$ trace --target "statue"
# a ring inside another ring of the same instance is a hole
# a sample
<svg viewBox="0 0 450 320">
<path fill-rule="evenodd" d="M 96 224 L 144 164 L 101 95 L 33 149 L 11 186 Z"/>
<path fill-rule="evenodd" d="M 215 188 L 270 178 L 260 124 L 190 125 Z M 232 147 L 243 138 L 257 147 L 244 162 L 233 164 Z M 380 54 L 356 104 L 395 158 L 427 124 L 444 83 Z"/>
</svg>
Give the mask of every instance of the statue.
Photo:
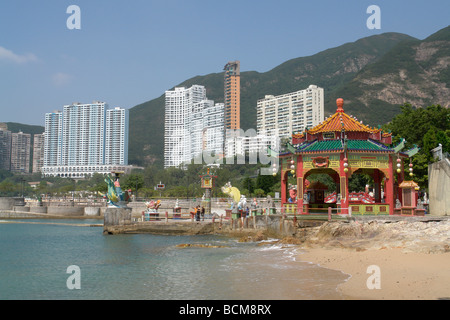
<svg viewBox="0 0 450 320">
<path fill-rule="evenodd" d="M 110 208 L 111 207 L 122 208 L 127 207 L 127 204 L 130 198 L 128 191 L 123 192 L 120 186 L 119 180 L 120 172 L 113 172 L 114 176 L 114 181 L 111 176 L 108 176 L 104 179 L 108 186 L 108 190 L 106 195 L 99 192 L 102 197 L 106 198 Z"/>
<path fill-rule="evenodd" d="M 245 210 L 247 203 L 246 197 L 243 195 L 242 194 L 240 200 L 238 204 L 238 209 L 241 210 Z"/>
<path fill-rule="evenodd" d="M 256 198 L 253 198 L 253 200 L 251 204 L 251 208 L 252 210 L 256 210 L 258 208 L 258 204 Z M 270 197 L 269 195 L 268 197 Z"/>
<path fill-rule="evenodd" d="M 147 211 L 150 211 L 157 212 L 159 207 L 161 206 L 161 200 L 154 201 L 152 200 L 153 201 L 147 202 L 145 203 L 147 207 Z"/>
<path fill-rule="evenodd" d="M 289 188 L 289 196 L 290 196 L 288 200 L 289 203 L 296 203 L 297 201 L 297 191 L 295 186 L 291 185 Z"/>
<path fill-rule="evenodd" d="M 241 200 L 241 196 L 240 192 L 236 187 L 232 187 L 230 182 L 229 181 L 226 185 L 221 188 L 222 192 L 228 195 L 232 198 L 232 202 L 231 209 L 233 209 Z"/>
</svg>

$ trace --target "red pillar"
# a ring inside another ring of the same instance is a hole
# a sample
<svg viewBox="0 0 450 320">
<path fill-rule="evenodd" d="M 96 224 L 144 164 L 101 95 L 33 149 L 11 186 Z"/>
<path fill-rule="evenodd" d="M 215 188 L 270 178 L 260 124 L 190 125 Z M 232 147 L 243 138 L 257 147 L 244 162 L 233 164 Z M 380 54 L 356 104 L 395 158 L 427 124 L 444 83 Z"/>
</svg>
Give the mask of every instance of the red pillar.
<svg viewBox="0 0 450 320">
<path fill-rule="evenodd" d="M 303 175 L 303 160 L 301 155 L 297 155 L 297 170 L 296 174 L 297 180 L 297 213 L 302 214 L 303 212 L 303 195 L 305 191 L 304 189 L 305 187 L 305 183 Z"/>
<path fill-rule="evenodd" d="M 344 160 L 345 156 L 343 152 L 340 155 L 340 170 L 339 174 L 340 182 L 341 206 L 342 212 L 344 214 L 348 214 L 349 203 L 348 186 L 348 177 L 349 173 L 344 171 Z"/>
<path fill-rule="evenodd" d="M 394 167 L 392 155 L 389 155 L 389 169 L 388 174 L 385 181 L 386 187 L 385 193 L 386 195 L 386 202 L 389 206 L 389 215 L 393 215 L 394 213 L 395 204 L 394 189 L 394 182 L 395 178 L 394 173 Z"/>
<path fill-rule="evenodd" d="M 287 201 L 287 175 L 285 171 L 283 171 L 283 163 L 284 162 L 280 161 L 281 179 L 281 200 L 282 208 Z"/>
</svg>

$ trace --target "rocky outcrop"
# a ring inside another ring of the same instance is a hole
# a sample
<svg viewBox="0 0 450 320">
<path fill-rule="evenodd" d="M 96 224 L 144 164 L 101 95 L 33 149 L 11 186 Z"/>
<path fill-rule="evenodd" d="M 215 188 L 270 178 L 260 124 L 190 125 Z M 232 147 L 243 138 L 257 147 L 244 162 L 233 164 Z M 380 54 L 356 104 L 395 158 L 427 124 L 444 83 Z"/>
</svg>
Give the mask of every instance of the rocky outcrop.
<svg viewBox="0 0 450 320">
<path fill-rule="evenodd" d="M 359 250 L 395 248 L 400 248 L 405 251 L 430 253 L 441 252 L 450 252 L 450 220 L 434 221 L 406 221 L 373 220 L 368 222 L 358 221 L 354 221 L 349 223 L 335 222 L 326 222 L 321 227 L 311 228 L 307 236 L 301 235 L 297 238 L 302 238 L 302 244 L 306 246 L 337 247 Z"/>
</svg>

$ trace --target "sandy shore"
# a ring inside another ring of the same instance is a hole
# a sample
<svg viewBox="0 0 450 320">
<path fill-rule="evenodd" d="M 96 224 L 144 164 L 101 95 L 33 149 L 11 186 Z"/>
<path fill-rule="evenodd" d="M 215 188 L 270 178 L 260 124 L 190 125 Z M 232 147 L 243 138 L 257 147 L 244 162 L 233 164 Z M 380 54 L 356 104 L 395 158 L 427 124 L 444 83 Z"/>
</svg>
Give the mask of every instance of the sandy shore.
<svg viewBox="0 0 450 320">
<path fill-rule="evenodd" d="M 338 287 L 345 299 L 368 299 L 411 300 L 450 299 L 450 252 L 444 253 L 425 253 L 405 252 L 401 249 L 383 249 L 359 251 L 339 248 L 326 249 L 318 248 L 308 250 L 299 256 L 300 260 L 318 264 L 323 267 L 341 271 L 351 276 L 346 282 Z M 379 267 L 379 290 L 375 284 L 375 272 L 367 268 L 374 265 Z M 373 288 L 369 290 L 367 282 Z"/>
<path fill-rule="evenodd" d="M 339 270 L 350 275 L 349 279 L 337 288 L 345 299 L 362 299 L 419 300 L 450 299 L 450 221 L 424 223 L 420 222 L 408 223 L 410 222 L 384 223 L 375 221 L 367 223 L 335 224 L 325 225 L 309 236 L 302 246 L 305 252 L 299 255 L 298 260 L 311 262 L 330 269 Z M 371 266 L 375 266 L 379 272 L 373 270 Z"/>
</svg>

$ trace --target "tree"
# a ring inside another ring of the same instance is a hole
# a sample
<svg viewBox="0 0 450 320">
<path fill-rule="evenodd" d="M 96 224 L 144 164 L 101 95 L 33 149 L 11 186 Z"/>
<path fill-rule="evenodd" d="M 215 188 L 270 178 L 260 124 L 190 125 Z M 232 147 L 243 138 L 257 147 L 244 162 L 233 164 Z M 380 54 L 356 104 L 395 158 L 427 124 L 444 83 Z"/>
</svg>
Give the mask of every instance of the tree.
<svg viewBox="0 0 450 320">
<path fill-rule="evenodd" d="M 258 174 L 257 180 L 256 183 L 256 188 L 264 190 L 264 193 L 268 194 L 271 190 L 272 186 L 278 182 L 274 176 L 270 175 L 264 175 Z"/>
<path fill-rule="evenodd" d="M 135 192 L 144 186 L 144 180 L 143 175 L 139 174 L 129 174 L 124 177 L 120 182 L 122 190 L 128 190 L 130 189 L 135 191 Z"/>
<path fill-rule="evenodd" d="M 255 188 L 254 193 L 255 197 L 263 197 L 265 195 L 265 191 L 262 189 L 258 189 L 260 188 L 256 189 Z"/>
<path fill-rule="evenodd" d="M 423 190 L 428 187 L 428 163 L 433 161 L 432 156 L 430 151 L 441 143 L 445 152 L 449 152 L 450 144 L 450 110 L 439 105 L 432 105 L 425 108 L 413 108 L 410 104 L 406 103 L 400 107 L 402 112 L 394 117 L 392 121 L 384 127 L 391 131 L 395 138 L 395 143 L 399 142 L 401 137 L 407 140 L 405 150 L 409 149 L 416 145 L 421 149 L 412 159 L 413 169 L 413 178 Z M 405 168 L 408 168 L 409 163 L 404 162 Z M 411 179 L 407 173 L 405 179 Z"/>
</svg>

